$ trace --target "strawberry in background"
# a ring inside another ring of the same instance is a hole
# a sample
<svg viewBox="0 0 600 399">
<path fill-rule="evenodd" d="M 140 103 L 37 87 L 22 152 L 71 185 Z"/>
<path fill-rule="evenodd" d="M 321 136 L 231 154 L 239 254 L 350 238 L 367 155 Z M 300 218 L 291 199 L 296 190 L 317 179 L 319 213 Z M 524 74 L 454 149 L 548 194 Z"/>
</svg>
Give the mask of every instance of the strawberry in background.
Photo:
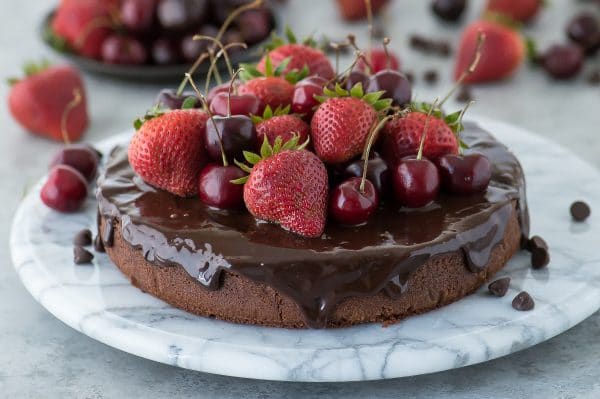
<svg viewBox="0 0 600 399">
<path fill-rule="evenodd" d="M 503 15 L 515 21 L 526 23 L 531 21 L 536 16 L 543 5 L 543 0 L 488 0 L 486 11 Z"/>
<path fill-rule="evenodd" d="M 85 89 L 79 72 L 71 66 L 51 66 L 47 63 L 27 64 L 25 68 L 25 78 L 10 79 L 11 88 L 8 100 L 9 109 L 14 118 L 26 129 L 35 134 L 55 140 L 68 142 L 79 140 L 88 126 L 89 120 L 87 108 Z"/>
<path fill-rule="evenodd" d="M 365 0 L 337 0 L 338 7 L 341 15 L 343 19 L 350 21 L 362 20 L 367 18 L 367 8 Z M 371 4 L 372 10 L 374 14 L 378 13 L 390 0 L 371 0 Z"/>
</svg>

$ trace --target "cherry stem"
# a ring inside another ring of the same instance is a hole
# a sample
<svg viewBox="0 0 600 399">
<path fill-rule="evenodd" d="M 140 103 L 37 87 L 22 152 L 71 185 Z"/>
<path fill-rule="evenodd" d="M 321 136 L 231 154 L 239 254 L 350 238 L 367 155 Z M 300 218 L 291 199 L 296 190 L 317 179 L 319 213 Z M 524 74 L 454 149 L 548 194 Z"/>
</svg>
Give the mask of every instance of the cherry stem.
<svg viewBox="0 0 600 399">
<path fill-rule="evenodd" d="M 335 81 L 339 80 L 342 76 L 346 75 L 345 79 L 340 83 L 345 84 L 348 78 L 350 73 L 354 68 L 360 59 L 364 60 L 364 56 L 362 52 L 358 49 L 355 54 L 355 58 L 351 65 L 343 71 L 335 76 L 326 83 L 325 87 L 329 86 L 329 85 Z"/>
<path fill-rule="evenodd" d="M 385 37 L 383 40 L 383 44 L 384 50 L 386 57 L 386 67 L 388 70 L 391 69 L 391 60 L 389 51 L 388 46 L 389 45 L 391 41 L 389 37 Z"/>
<path fill-rule="evenodd" d="M 64 142 L 67 146 L 71 144 L 68 133 L 67 128 L 67 120 L 70 113 L 74 108 L 81 104 L 82 100 L 81 90 L 78 88 L 73 89 L 73 98 L 66 106 L 62 114 L 61 119 L 61 131 L 62 137 Z"/>
<path fill-rule="evenodd" d="M 427 115 L 423 132 L 417 155 L 417 160 L 421 160 L 422 159 L 424 146 L 428 131 L 428 127 L 430 119 L 431 116 L 440 98 L 436 98 L 432 104 Z"/>
<path fill-rule="evenodd" d="M 190 69 L 186 74 L 192 75 L 203 62 L 210 56 L 208 52 L 203 52 L 195 62 Z M 182 94 L 188 82 L 188 80 L 186 76 L 181 83 L 178 88 L 177 93 L 178 96 Z"/>
<path fill-rule="evenodd" d="M 356 38 L 353 34 L 349 34 L 347 37 L 349 45 L 354 48 L 356 52 L 361 54 L 360 57 L 363 61 L 367 67 L 369 71 L 373 70 L 372 66 L 368 59 L 364 55 L 362 51 L 358 46 L 356 43 Z"/>
<path fill-rule="evenodd" d="M 471 101 L 467 103 L 467 104 L 461 112 L 458 118 L 458 123 L 459 129 L 457 134 L 457 138 L 459 141 L 459 151 L 461 155 L 462 155 L 464 151 L 462 145 L 461 146 L 460 136 L 461 130 L 460 128 L 462 125 L 463 118 L 466 112 L 469 108 L 471 105 L 475 103 L 475 101 Z"/>
<path fill-rule="evenodd" d="M 477 37 L 477 41 L 475 53 L 473 58 L 469 66 L 461 75 L 455 84 L 452 88 L 439 104 L 439 107 L 442 107 L 445 102 L 460 88 L 465 79 L 474 72 L 478 65 L 481 59 L 482 52 L 482 48 L 486 38 L 485 34 L 481 31 L 479 31 Z"/>
<path fill-rule="evenodd" d="M 224 148 L 220 132 L 213 118 L 214 115 L 210 112 L 208 102 L 205 96 L 200 92 L 195 83 L 190 73 L 186 73 L 185 75 L 190 84 L 202 102 L 206 113 L 207 113 L 216 132 L 221 152 L 223 166 L 225 167 L 229 166 L 227 159 L 225 155 Z"/>
<path fill-rule="evenodd" d="M 362 158 L 364 162 L 363 167 L 363 171 L 361 181 L 359 188 L 360 192 L 364 195 L 364 188 L 367 177 L 368 163 L 371 149 L 379 133 L 388 121 L 394 117 L 393 114 L 382 119 L 374 128 L 370 133 L 365 146 L 363 153 Z"/>
<path fill-rule="evenodd" d="M 237 78 L 240 73 L 244 71 L 244 68 L 240 68 L 236 71 L 235 71 L 231 79 L 230 84 L 228 90 L 227 114 L 228 117 L 232 116 L 231 115 L 231 95 L 234 89 L 234 85 Z"/>
<path fill-rule="evenodd" d="M 372 4 L 371 0 L 365 0 L 365 5 L 367 13 L 368 28 L 369 32 L 368 53 L 368 57 L 371 65 L 372 64 L 373 56 L 372 52 L 373 48 L 373 35 L 374 37 Z M 369 69 L 369 73 L 371 74 L 375 71 L 368 65 Z"/>
<path fill-rule="evenodd" d="M 203 35 L 195 35 L 194 37 L 193 35 L 193 40 L 202 41 L 204 40 L 213 42 L 213 43 L 219 47 L 223 53 L 223 57 L 226 63 L 230 77 L 232 76 L 234 72 L 232 66 L 232 65 L 225 47 L 224 46 L 221 41 L 215 38 L 209 36 Z"/>
<path fill-rule="evenodd" d="M 336 55 L 335 60 L 335 71 L 336 77 L 339 73 L 339 69 L 340 51 L 340 44 L 335 42 L 330 42 L 330 48 L 331 46 L 334 50 Z"/>
</svg>

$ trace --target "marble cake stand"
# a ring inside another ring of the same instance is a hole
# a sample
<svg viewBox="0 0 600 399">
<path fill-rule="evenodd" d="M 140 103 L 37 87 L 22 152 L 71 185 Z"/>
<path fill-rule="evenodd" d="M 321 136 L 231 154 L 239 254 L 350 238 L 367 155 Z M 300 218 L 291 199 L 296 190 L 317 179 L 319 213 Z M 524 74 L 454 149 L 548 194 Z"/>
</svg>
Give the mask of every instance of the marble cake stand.
<svg viewBox="0 0 600 399">
<path fill-rule="evenodd" d="M 289 330 L 237 325 L 194 316 L 174 308 L 133 287 L 104 254 L 97 254 L 93 266 L 74 266 L 72 259 L 72 237 L 85 226 L 94 229 L 95 203 L 91 195 L 83 213 L 65 216 L 49 210 L 39 201 L 40 183 L 26 196 L 16 214 L 11 235 L 11 246 L 14 265 L 25 286 L 38 302 L 66 324 L 103 343 L 147 359 L 204 372 L 259 379 L 298 381 L 351 381 L 384 379 L 429 373 L 479 363 L 515 352 L 546 340 L 572 327 L 600 308 L 600 253 L 597 246 L 600 233 L 600 214 L 595 214 L 585 223 L 572 223 L 568 209 L 573 200 L 583 199 L 594 205 L 600 204 L 600 173 L 559 146 L 513 126 L 483 118 L 475 119 L 492 132 L 518 155 L 526 172 L 533 233 L 542 235 L 550 244 L 552 260 L 547 269 L 532 270 L 526 253 L 517 254 L 500 274 L 512 277 L 510 292 L 503 299 L 488 296 L 485 288 L 454 304 L 386 328 L 377 324 L 334 330 Z M 528 312 L 519 312 L 512 309 L 511 300 L 519 290 L 527 290 L 536 300 L 535 310 Z M 126 142 L 126 134 L 111 138 L 98 146 L 106 153 L 114 144 Z"/>
</svg>

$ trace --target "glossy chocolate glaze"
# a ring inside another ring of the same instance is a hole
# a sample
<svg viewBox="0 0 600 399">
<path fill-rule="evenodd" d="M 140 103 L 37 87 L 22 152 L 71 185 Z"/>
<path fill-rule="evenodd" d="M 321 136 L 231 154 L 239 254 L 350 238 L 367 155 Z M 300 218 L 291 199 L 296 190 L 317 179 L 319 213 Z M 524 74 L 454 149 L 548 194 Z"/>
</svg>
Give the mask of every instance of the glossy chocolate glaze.
<svg viewBox="0 0 600 399">
<path fill-rule="evenodd" d="M 141 249 L 149 262 L 161 266 L 181 266 L 208 289 L 218 289 L 222 269 L 228 269 L 254 281 L 265 283 L 288 296 L 300 306 L 311 327 L 325 327 L 329 315 L 344 298 L 355 296 L 372 296 L 382 291 L 392 296 L 402 295 L 411 272 L 435 255 L 461 251 L 470 270 L 476 272 L 485 267 L 495 246 L 501 242 L 516 199 L 523 237 L 528 235 L 528 215 L 526 206 L 524 177 L 518 161 L 502 144 L 473 124 L 467 124 L 462 138 L 472 147 L 467 152 L 481 152 L 494 164 L 492 183 L 486 193 L 469 197 L 455 197 L 442 194 L 433 204 L 418 210 L 403 209 L 389 200 L 366 225 L 346 227 L 329 223 L 321 239 L 305 239 L 269 223 L 257 221 L 246 211 L 228 212 L 211 209 L 203 205 L 197 198 L 185 199 L 151 187 L 142 181 L 129 166 L 126 148 L 117 148 L 112 152 L 105 174 L 100 178 L 98 191 L 99 211 L 109 223 L 101 235 L 105 245 L 112 246 L 112 231 L 115 222 L 119 219 L 123 237 L 131 245 Z"/>
</svg>

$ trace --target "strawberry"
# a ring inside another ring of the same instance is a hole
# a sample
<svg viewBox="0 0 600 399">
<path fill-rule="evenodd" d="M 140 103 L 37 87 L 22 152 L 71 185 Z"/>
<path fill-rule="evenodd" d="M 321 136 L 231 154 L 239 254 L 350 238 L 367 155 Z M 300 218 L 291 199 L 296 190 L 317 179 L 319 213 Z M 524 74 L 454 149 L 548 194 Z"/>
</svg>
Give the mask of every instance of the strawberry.
<svg viewBox="0 0 600 399">
<path fill-rule="evenodd" d="M 471 23 L 465 30 L 460 43 L 453 77 L 458 80 L 463 72 L 465 72 L 472 61 L 477 47 L 479 31 L 485 35 L 485 41 L 482 46 L 480 62 L 476 69 L 464 79 L 464 83 L 474 83 L 501 80 L 513 74 L 522 63 L 525 57 L 526 50 L 524 41 L 519 32 L 504 24 L 489 20 L 482 20 Z"/>
<path fill-rule="evenodd" d="M 290 107 L 283 108 L 279 108 L 274 111 L 268 105 L 262 117 L 257 116 L 253 116 L 252 119 L 256 126 L 257 136 L 257 142 L 263 144 L 265 137 L 272 146 L 278 136 L 285 142 L 291 140 L 294 136 L 298 136 L 298 141 L 302 143 L 309 139 L 310 128 L 307 123 L 297 116 L 289 114 Z"/>
<path fill-rule="evenodd" d="M 383 156 L 390 164 L 395 165 L 404 157 L 417 154 L 425 129 L 427 115 L 426 108 L 421 111 L 413 111 L 401 118 L 396 118 L 387 123 L 382 133 L 383 137 Z M 460 112 L 449 115 L 444 118 L 439 111 L 432 114 L 429 120 L 422 154 L 427 158 L 434 160 L 446 154 L 458 154 L 459 148 L 459 141 L 455 132 L 461 131 L 462 126 L 459 120 Z"/>
<path fill-rule="evenodd" d="M 165 112 L 156 107 L 141 120 L 136 121 L 137 131 L 130 144 L 128 154 L 130 163 L 135 172 L 146 182 L 158 188 L 165 190 L 182 197 L 188 197 L 197 194 L 199 173 L 206 161 L 201 139 L 208 117 L 205 112 L 195 109 L 184 109 Z"/>
<path fill-rule="evenodd" d="M 288 27 L 286 30 L 287 44 L 282 37 L 275 36 L 270 44 L 266 46 L 269 51 L 259 62 L 256 68 L 262 73 L 266 73 L 267 57 L 276 69 L 284 61 L 289 60 L 282 72 L 286 74 L 293 71 L 301 71 L 306 67 L 308 70 L 308 75 L 317 75 L 329 80 L 335 76 L 335 72 L 331 62 L 327 56 L 320 50 L 316 48 L 314 40 L 310 39 L 306 39 L 303 43 L 299 43 L 293 32 Z"/>
<path fill-rule="evenodd" d="M 62 40 L 69 47 L 77 53 L 84 56 L 97 59 L 101 58 L 102 45 L 105 39 L 110 35 L 113 30 L 113 26 L 112 13 L 114 12 L 115 2 L 100 0 L 79 0 L 77 1 L 63 1 L 58 8 L 51 23 L 51 28 L 53 37 L 52 40 L 57 46 Z"/>
<path fill-rule="evenodd" d="M 40 64 L 29 64 L 25 66 L 25 78 L 8 80 L 12 85 L 8 100 L 10 112 L 17 121 L 26 129 L 36 134 L 55 140 L 75 141 L 79 140 L 89 124 L 85 89 L 79 72 L 71 66 L 60 66 L 52 67 L 45 63 Z M 62 123 L 65 117 L 64 135 Z"/>
<path fill-rule="evenodd" d="M 342 17 L 347 20 L 355 20 L 366 19 L 368 14 L 365 0 L 337 0 L 338 7 Z M 371 5 L 373 13 L 376 13 L 384 6 L 390 1 L 387 0 L 372 0 Z"/>
<path fill-rule="evenodd" d="M 311 125 L 311 136 L 316 153 L 325 163 L 343 163 L 362 153 L 370 131 L 378 119 L 378 113 L 388 108 L 391 103 L 391 99 L 380 99 L 384 92 L 377 92 L 364 94 L 361 83 L 357 83 L 349 92 L 337 84 L 334 91 L 325 87 L 324 91 L 325 97 L 319 97 L 322 103 L 314 114 Z"/>
<path fill-rule="evenodd" d="M 245 152 L 246 159 L 253 167 L 238 163 L 241 168 L 250 174 L 235 183 L 245 183 L 244 190 L 244 201 L 248 210 L 255 218 L 278 224 L 283 228 L 302 236 L 314 238 L 319 237 L 325 229 L 328 194 L 328 176 L 324 163 L 314 154 L 304 149 L 308 141 L 298 147 L 298 135 L 284 144 L 279 136 L 272 147 L 265 139 L 260 155 Z"/>
<path fill-rule="evenodd" d="M 524 22 L 528 22 L 539 12 L 544 0 L 488 0 L 486 10 L 490 12 L 501 14 L 515 21 Z"/>
</svg>

